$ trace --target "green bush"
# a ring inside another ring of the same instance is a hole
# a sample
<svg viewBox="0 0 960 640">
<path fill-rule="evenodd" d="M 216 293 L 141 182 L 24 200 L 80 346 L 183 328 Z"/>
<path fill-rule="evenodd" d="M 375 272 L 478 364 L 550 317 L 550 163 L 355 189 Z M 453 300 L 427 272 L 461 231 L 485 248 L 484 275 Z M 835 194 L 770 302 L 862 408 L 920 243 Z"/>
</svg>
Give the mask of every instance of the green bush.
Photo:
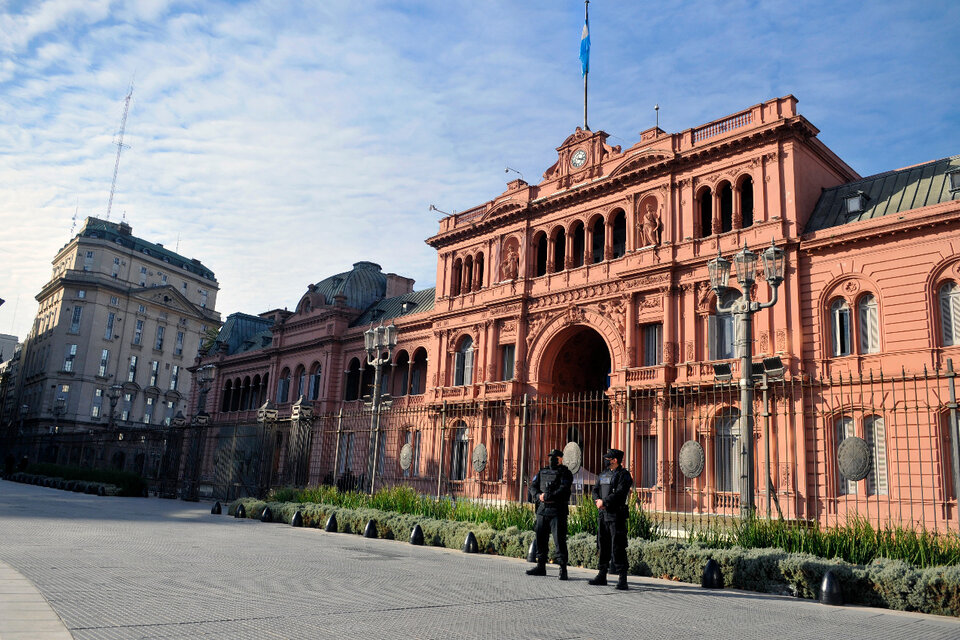
<svg viewBox="0 0 960 640">
<path fill-rule="evenodd" d="M 718 562 L 727 587 L 816 599 L 825 572 L 832 569 L 839 579 L 847 602 L 894 609 L 960 616 L 960 567 L 955 566 L 918 569 L 902 561 L 880 558 L 866 565 L 852 564 L 839 559 L 825 559 L 806 553 L 791 553 L 778 548 L 745 548 L 734 545 L 719 548 L 667 539 L 645 540 L 634 537 L 628 540 L 627 554 L 630 574 L 699 583 L 707 561 L 712 558 Z M 433 518 L 366 506 L 352 507 L 306 502 L 264 501 L 244 498 L 232 502 L 226 511 L 233 516 L 238 505 L 243 502 L 248 518 L 259 519 L 264 507 L 269 506 L 276 522 L 289 523 L 297 510 L 301 511 L 305 526 L 322 528 L 331 514 L 336 514 L 339 532 L 362 534 L 368 520 L 375 520 L 379 538 L 406 540 L 415 525 L 420 524 L 427 545 L 460 549 L 468 532 L 473 531 L 482 552 L 523 559 L 533 538 L 533 533 L 513 525 L 499 530 L 486 522 L 476 523 Z M 597 568 L 596 513 L 591 514 L 588 505 L 582 505 L 575 513 L 582 519 L 581 528 L 586 528 L 593 522 L 594 532 L 582 531 L 570 535 L 568 542 L 568 563 L 588 568 Z"/>
<path fill-rule="evenodd" d="M 58 477 L 68 481 L 81 481 L 94 482 L 106 485 L 113 485 L 119 489 L 119 495 L 137 497 L 143 496 L 147 486 L 143 479 L 135 473 L 109 470 L 90 469 L 51 464 L 41 463 L 28 466 L 26 473 L 38 476 Z"/>
</svg>

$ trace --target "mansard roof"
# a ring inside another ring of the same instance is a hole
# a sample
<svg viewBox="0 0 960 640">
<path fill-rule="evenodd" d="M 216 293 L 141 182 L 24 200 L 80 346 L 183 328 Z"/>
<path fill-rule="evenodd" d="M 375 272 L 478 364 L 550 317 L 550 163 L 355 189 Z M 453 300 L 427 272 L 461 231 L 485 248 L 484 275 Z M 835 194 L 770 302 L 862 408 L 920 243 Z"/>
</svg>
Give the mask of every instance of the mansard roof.
<svg viewBox="0 0 960 640">
<path fill-rule="evenodd" d="M 263 338 L 273 339 L 269 328 L 274 324 L 272 320 L 238 312 L 229 315 L 220 330 L 213 347 L 209 352 L 216 353 L 222 345 L 226 345 L 226 354 L 229 355 L 262 348 L 270 343 L 263 344 Z"/>
<path fill-rule="evenodd" d="M 433 310 L 435 301 L 435 287 L 380 300 L 369 308 L 354 321 L 350 326 L 361 326 L 415 314 Z"/>
<path fill-rule="evenodd" d="M 361 261 L 354 264 L 351 270 L 328 277 L 315 284 L 310 286 L 308 293 L 319 294 L 324 297 L 324 304 L 333 306 L 335 297 L 344 296 L 346 306 L 355 309 L 365 309 L 377 300 L 382 299 L 385 293 L 387 279 L 379 264 L 365 261 Z"/>
<path fill-rule="evenodd" d="M 949 173 L 960 170 L 960 155 L 950 157 L 905 168 L 881 173 L 835 187 L 823 191 L 805 229 L 807 233 L 860 221 L 878 218 L 953 200 L 960 200 L 960 190 L 951 191 Z M 863 210 L 857 213 L 846 214 L 846 198 L 859 194 L 864 196 Z"/>
</svg>

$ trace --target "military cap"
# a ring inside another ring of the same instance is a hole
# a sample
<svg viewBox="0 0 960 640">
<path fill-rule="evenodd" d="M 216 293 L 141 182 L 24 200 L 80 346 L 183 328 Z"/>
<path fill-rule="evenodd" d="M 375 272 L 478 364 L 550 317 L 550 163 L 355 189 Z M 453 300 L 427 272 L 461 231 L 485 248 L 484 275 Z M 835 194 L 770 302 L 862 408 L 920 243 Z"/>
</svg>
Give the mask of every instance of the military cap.
<svg viewBox="0 0 960 640">
<path fill-rule="evenodd" d="M 603 459 L 615 459 L 619 461 L 622 461 L 624 454 L 624 452 L 620 450 L 611 448 L 604 454 Z"/>
<path fill-rule="evenodd" d="M 549 452 L 548 457 L 563 457 L 564 453 L 560 450 L 555 448 Z"/>
</svg>

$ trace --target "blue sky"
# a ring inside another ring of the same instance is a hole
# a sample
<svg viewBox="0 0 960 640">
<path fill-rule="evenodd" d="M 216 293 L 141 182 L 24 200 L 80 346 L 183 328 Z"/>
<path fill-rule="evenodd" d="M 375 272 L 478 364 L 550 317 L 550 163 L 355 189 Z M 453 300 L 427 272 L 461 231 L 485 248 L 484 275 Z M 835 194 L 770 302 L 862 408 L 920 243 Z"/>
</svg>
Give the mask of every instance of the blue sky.
<svg viewBox="0 0 960 640">
<path fill-rule="evenodd" d="M 492 198 L 505 189 L 507 165 L 534 183 L 555 160 L 555 148 L 582 120 L 582 86 L 578 56 L 584 4 L 576 0 L 437 0 L 433 2 L 203 2 L 71 0 L 0 3 L 0 217 L 5 231 L 0 238 L 0 332 L 25 336 L 36 310 L 35 295 L 50 276 L 51 258 L 70 237 L 72 216 L 105 215 L 115 156 L 114 141 L 131 78 L 135 84 L 111 219 L 124 215 L 136 234 L 199 259 L 215 271 L 221 286 L 216 308 L 224 314 L 294 306 L 308 285 L 364 259 L 416 279 L 418 288 L 434 285 L 436 254 L 422 241 L 437 231 L 437 216 L 428 206 L 458 212 Z M 654 121 L 653 105 L 659 102 L 661 128 L 677 132 L 792 92 L 826 144 L 863 176 L 960 153 L 960 46 L 960 2 L 644 2 L 597 0 L 591 2 L 590 124 L 626 148 Z"/>
</svg>

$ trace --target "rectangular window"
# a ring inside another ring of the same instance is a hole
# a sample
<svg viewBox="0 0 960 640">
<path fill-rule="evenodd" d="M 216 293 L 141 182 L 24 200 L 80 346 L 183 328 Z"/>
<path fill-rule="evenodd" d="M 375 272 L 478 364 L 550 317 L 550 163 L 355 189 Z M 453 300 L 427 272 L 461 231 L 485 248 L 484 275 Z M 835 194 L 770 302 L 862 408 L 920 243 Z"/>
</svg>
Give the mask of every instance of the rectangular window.
<svg viewBox="0 0 960 640">
<path fill-rule="evenodd" d="M 146 267 L 141 267 L 140 272 L 139 285 L 142 287 L 146 285 L 146 275 L 147 271 Z"/>
<path fill-rule="evenodd" d="M 844 301 L 837 301 L 831 306 L 832 316 L 833 344 L 833 356 L 845 356 L 851 354 L 850 334 L 850 310 Z"/>
<path fill-rule="evenodd" d="M 507 381 L 512 380 L 514 376 L 515 354 L 515 344 L 501 345 L 502 380 Z"/>
<path fill-rule="evenodd" d="M 207 306 L 208 292 L 207 290 L 200 289 L 200 294 L 201 298 L 200 305 L 203 309 Z"/>
<path fill-rule="evenodd" d="M 174 353 L 176 355 L 182 355 L 183 351 L 184 335 L 184 331 L 178 331 L 176 337 Z"/>
<path fill-rule="evenodd" d="M 179 365 L 174 365 L 172 368 L 170 383 L 170 390 L 177 390 L 179 373 Z"/>
<path fill-rule="evenodd" d="M 140 304 L 138 308 L 138 313 L 145 313 L 145 306 L 141 304 Z"/>
<path fill-rule="evenodd" d="M 80 328 L 82 313 L 82 306 L 74 306 L 73 313 L 71 321 L 70 330 L 71 333 L 75 333 L 79 332 Z"/>
<path fill-rule="evenodd" d="M 950 187 L 950 191 L 956 191 L 960 190 L 960 171 L 954 171 L 948 174 L 949 178 Z"/>
<path fill-rule="evenodd" d="M 55 400 L 55 415 L 60 416 L 65 415 L 69 401 L 70 385 L 65 384 L 59 386 Z"/>
<path fill-rule="evenodd" d="M 643 366 L 656 366 L 662 364 L 662 323 L 644 325 L 642 329 L 643 351 Z"/>
<path fill-rule="evenodd" d="M 143 420 L 144 424 L 150 424 L 152 420 L 154 407 L 155 399 L 151 397 L 145 398 L 145 406 Z"/>
<path fill-rule="evenodd" d="M 140 345 L 142 341 L 142 334 L 144 325 L 143 320 L 137 319 L 135 326 L 135 330 L 133 340 L 133 345 Z"/>
<path fill-rule="evenodd" d="M 110 298 L 110 302 L 109 304 L 113 306 L 118 306 L 119 304 L 119 300 L 117 296 L 111 296 Z"/>
<path fill-rule="evenodd" d="M 835 425 L 836 443 L 837 451 L 845 438 L 854 436 L 854 422 L 852 418 L 848 417 L 841 417 L 836 420 Z M 838 486 L 838 494 L 843 495 L 855 495 L 857 492 L 857 481 L 847 480 L 840 471 L 838 466 L 837 472 Z"/>
<path fill-rule="evenodd" d="M 91 417 L 98 418 L 101 416 L 102 409 L 103 395 L 103 390 L 98 388 L 95 390 L 93 399 L 91 407 Z"/>
<path fill-rule="evenodd" d="M 132 393 L 125 393 L 123 396 L 123 404 L 120 418 L 122 421 L 126 421 L 130 420 L 131 415 L 132 401 Z"/>
<path fill-rule="evenodd" d="M 155 386 L 157 385 L 159 366 L 159 361 L 151 361 L 150 368 L 150 379 L 149 386 Z"/>
<path fill-rule="evenodd" d="M 119 273 L 120 265 L 120 259 L 115 256 L 111 269 L 111 275 L 113 278 L 117 278 Z"/>
<path fill-rule="evenodd" d="M 167 276 L 168 275 L 165 274 L 161 275 L 161 280 L 164 285 L 168 284 L 167 283 Z"/>
<path fill-rule="evenodd" d="M 90 251 L 87 251 L 84 257 L 83 270 L 85 271 L 89 271 L 92 269 L 94 256 L 94 252 Z"/>
<path fill-rule="evenodd" d="M 70 372 L 74 371 L 74 362 L 77 352 L 77 344 L 67 344 L 65 350 L 65 357 L 63 367 L 63 372 Z"/>
<path fill-rule="evenodd" d="M 127 382 L 135 382 L 137 365 L 137 356 L 135 355 L 130 356 L 130 360 L 128 372 L 128 377 Z"/>
<path fill-rule="evenodd" d="M 106 377 L 109 359 L 109 349 L 102 349 L 100 361 L 98 371 L 98 376 L 102 377 Z"/>
<path fill-rule="evenodd" d="M 115 313 L 109 312 L 104 333 L 104 340 L 112 340 L 114 335 L 114 331 Z"/>
<path fill-rule="evenodd" d="M 86 294 L 85 290 L 78 290 L 77 293 L 77 297 L 80 299 L 85 299 Z"/>
<path fill-rule="evenodd" d="M 162 352 L 165 327 L 161 325 L 157 327 L 155 346 L 154 349 Z"/>
<path fill-rule="evenodd" d="M 654 435 L 639 436 L 640 469 L 639 482 L 639 488 L 655 488 L 657 479 L 657 463 L 658 459 L 657 450 L 657 437 Z"/>
<path fill-rule="evenodd" d="M 170 426 L 173 418 L 175 417 L 176 405 L 174 401 L 167 401 L 165 404 L 165 416 L 162 423 L 166 426 Z"/>
</svg>

